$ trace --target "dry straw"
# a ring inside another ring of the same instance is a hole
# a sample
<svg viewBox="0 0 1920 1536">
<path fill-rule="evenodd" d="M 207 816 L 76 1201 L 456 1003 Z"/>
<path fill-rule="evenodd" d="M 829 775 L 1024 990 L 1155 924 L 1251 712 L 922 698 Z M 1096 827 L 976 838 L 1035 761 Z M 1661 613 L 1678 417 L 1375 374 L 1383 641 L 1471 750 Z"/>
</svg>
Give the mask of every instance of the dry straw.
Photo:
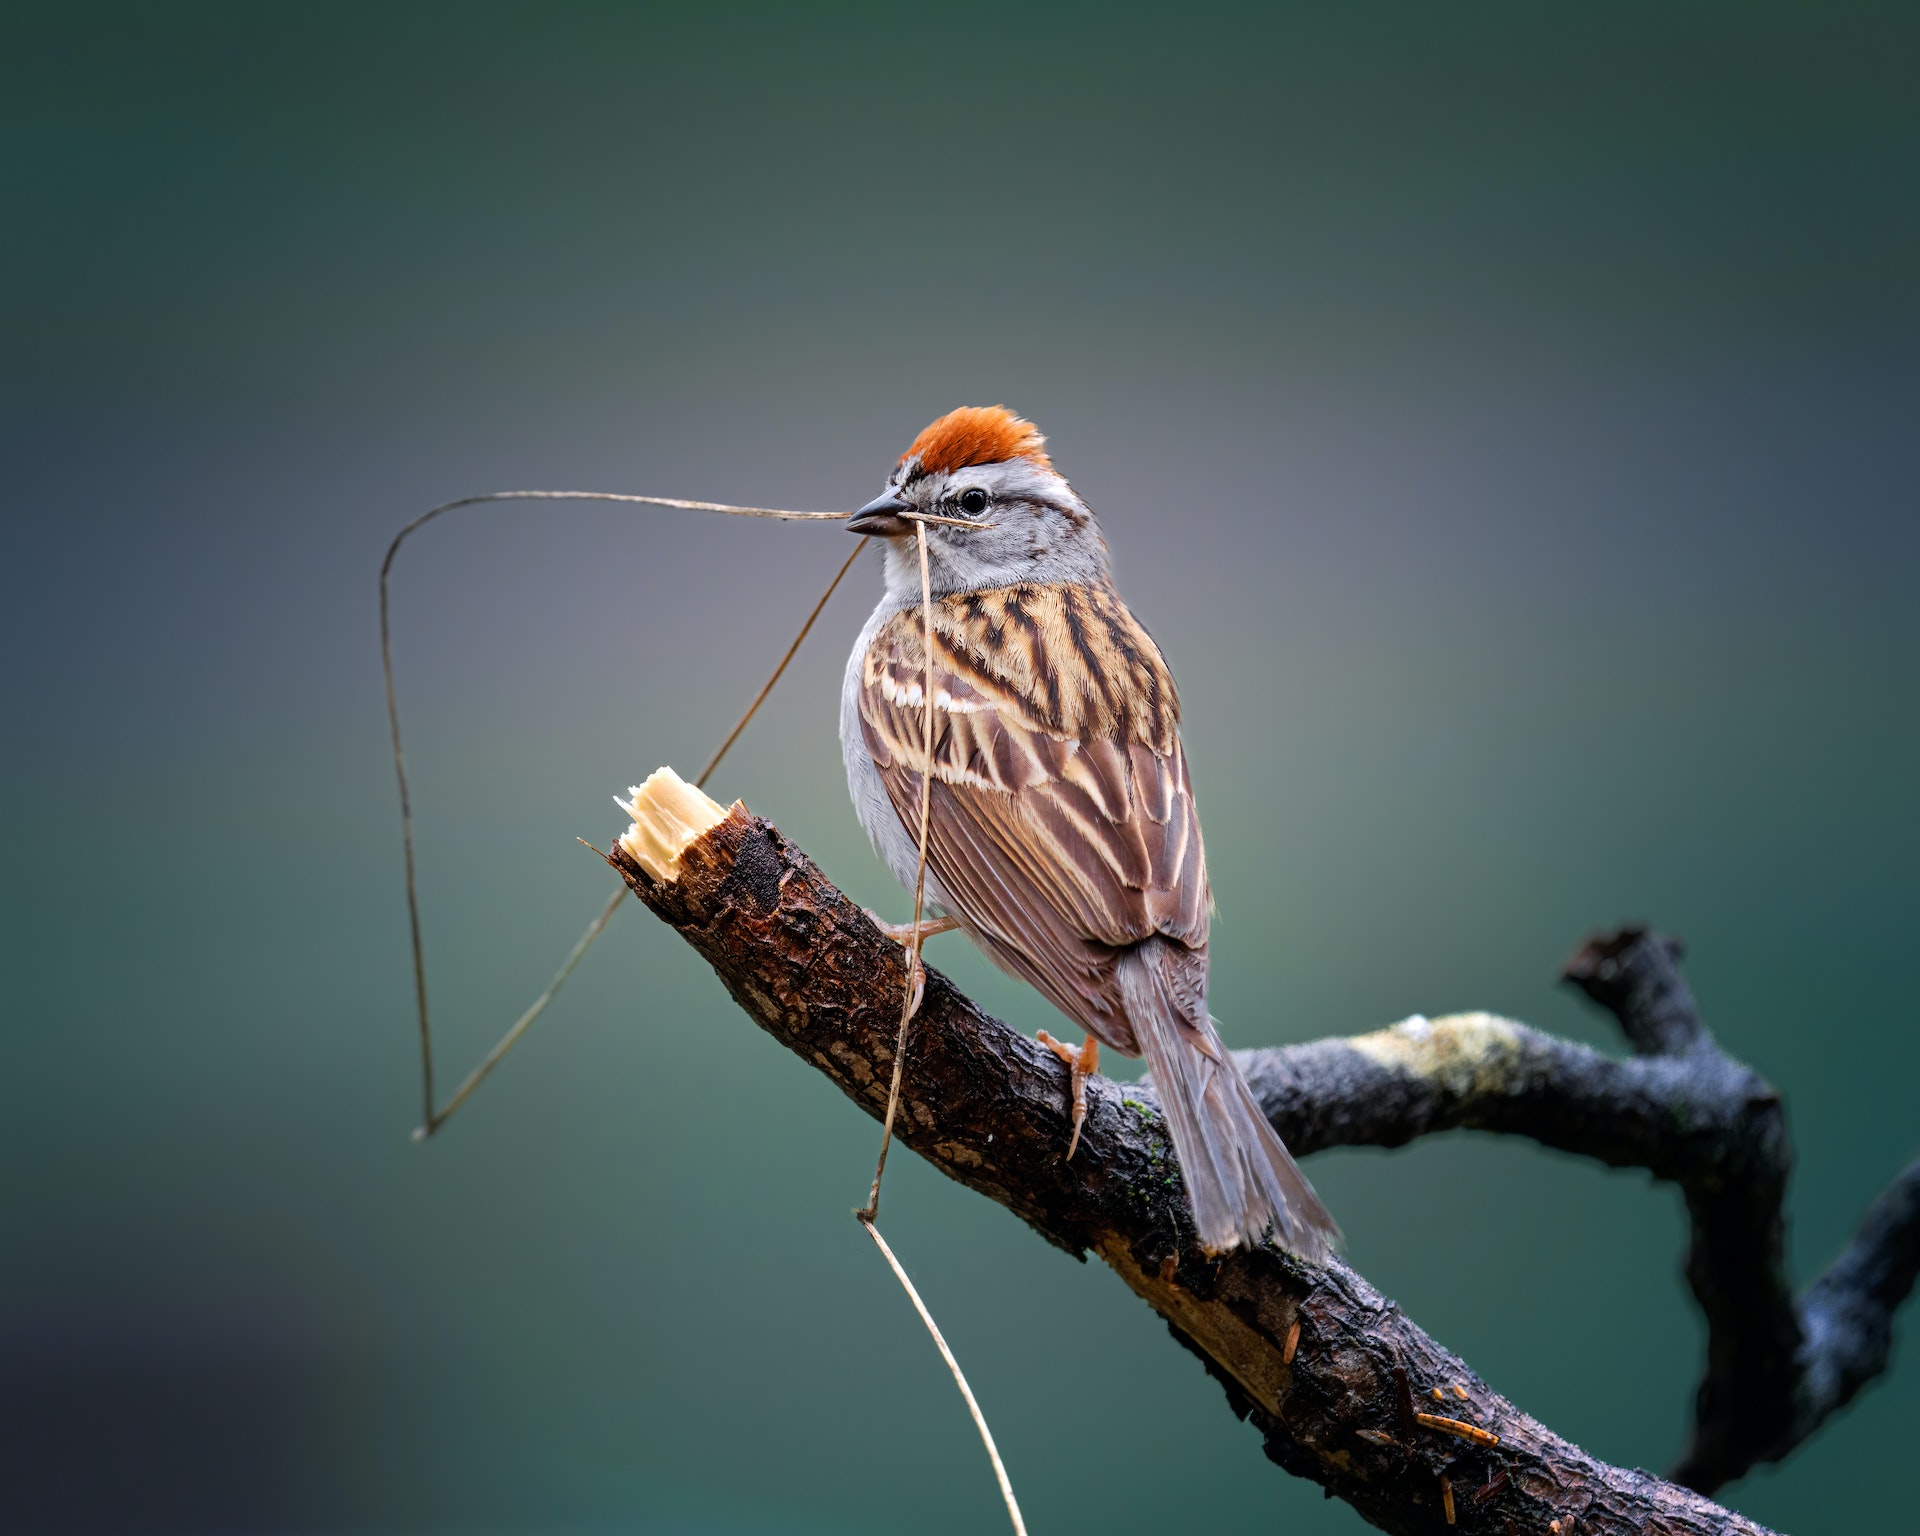
<svg viewBox="0 0 1920 1536">
<path fill-rule="evenodd" d="M 603 501 L 788 521 L 844 521 L 850 514 L 755 507 L 624 493 L 522 490 L 463 497 L 434 507 L 403 526 L 388 547 L 379 575 L 380 650 L 394 766 L 400 799 L 406 891 L 423 1081 L 423 1123 L 414 1133 L 416 1141 L 431 1137 L 481 1084 L 544 1011 L 620 907 L 628 892 L 618 888 L 580 937 L 549 983 L 442 1105 L 436 1106 L 432 1034 L 419 904 L 410 787 L 405 764 L 392 659 L 390 577 L 399 548 L 417 529 L 451 511 L 472 506 L 513 501 Z M 1009 1477 L 983 1413 L 957 1361 L 910 1278 L 877 1227 L 879 1196 L 897 1111 L 910 1026 L 923 994 L 924 974 L 921 957 L 934 738 L 933 627 L 926 523 L 979 527 L 978 523 L 907 511 L 903 516 L 915 523 L 925 645 L 923 751 L 913 918 L 908 940 L 905 989 L 880 1148 L 867 1204 L 855 1213 L 907 1295 L 952 1374 L 986 1450 L 1016 1536 L 1026 1536 L 1026 1528 Z M 824 608 L 868 541 L 864 538 L 834 576 L 771 675 L 693 783 L 702 788 L 779 681 Z"/>
</svg>

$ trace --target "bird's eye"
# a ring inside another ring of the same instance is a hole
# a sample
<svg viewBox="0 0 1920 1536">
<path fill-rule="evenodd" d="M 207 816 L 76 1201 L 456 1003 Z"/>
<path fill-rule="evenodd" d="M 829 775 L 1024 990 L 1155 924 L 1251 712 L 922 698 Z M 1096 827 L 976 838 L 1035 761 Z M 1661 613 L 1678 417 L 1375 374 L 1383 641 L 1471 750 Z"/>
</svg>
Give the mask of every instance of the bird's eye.
<svg viewBox="0 0 1920 1536">
<path fill-rule="evenodd" d="M 979 517 L 985 512 L 990 504 L 990 497 L 984 490 L 973 488 L 962 493 L 958 499 L 958 506 L 970 517 Z"/>
</svg>

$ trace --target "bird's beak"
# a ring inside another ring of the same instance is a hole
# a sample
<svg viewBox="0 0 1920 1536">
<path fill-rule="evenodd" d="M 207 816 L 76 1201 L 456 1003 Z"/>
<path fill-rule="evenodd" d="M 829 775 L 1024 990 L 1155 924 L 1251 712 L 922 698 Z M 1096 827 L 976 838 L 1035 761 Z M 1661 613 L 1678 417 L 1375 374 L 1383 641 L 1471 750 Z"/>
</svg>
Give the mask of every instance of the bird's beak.
<svg viewBox="0 0 1920 1536">
<path fill-rule="evenodd" d="M 870 535 L 889 538 L 903 536 L 914 531 L 915 524 L 899 515 L 911 509 L 908 503 L 889 491 L 857 510 L 846 524 L 847 531 L 862 535 Z"/>
</svg>

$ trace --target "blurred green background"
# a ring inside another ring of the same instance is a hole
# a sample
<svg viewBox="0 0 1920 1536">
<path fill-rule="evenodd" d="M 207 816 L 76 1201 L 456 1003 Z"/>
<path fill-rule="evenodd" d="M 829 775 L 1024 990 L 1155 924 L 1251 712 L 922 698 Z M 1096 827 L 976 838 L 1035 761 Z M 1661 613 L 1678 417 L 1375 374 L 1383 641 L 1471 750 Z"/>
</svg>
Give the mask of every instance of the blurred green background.
<svg viewBox="0 0 1920 1536">
<path fill-rule="evenodd" d="M 1919 912 L 1920 30 L 1911 6 L 1513 6 L 1267 8 L 8 7 L 0 20 L 5 538 L 5 1066 L 0 1071 L 0 1523 L 19 1531 L 978 1532 L 1000 1520 L 989 1473 L 940 1363 L 855 1224 L 876 1131 L 816 1074 L 756 1033 L 686 946 L 629 910 L 516 1056 L 432 1145 L 420 1146 L 399 849 L 375 654 L 375 567 L 399 521 L 454 494 L 555 485 L 841 509 L 866 500 L 914 431 L 953 404 L 1004 401 L 1034 417 L 1110 532 L 1122 587 L 1179 672 L 1219 898 L 1214 1005 L 1235 1045 L 1288 1041 L 1476 1006 L 1612 1045 L 1552 976 L 1588 930 L 1643 917 L 1687 938 L 1693 982 L 1722 1040 L 1785 1089 L 1799 1148 L 1791 1242 L 1804 1278 L 1920 1141 L 1911 939 Z M 585 505 L 464 513 L 406 549 L 395 588 L 444 1076 L 461 1073 L 537 990 L 609 886 L 574 840 L 615 835 L 610 795 L 662 762 L 699 767 L 845 553 L 843 533 Z M 1700 1355 L 1673 1192 L 1516 1144 L 1456 1137 L 1311 1163 L 1361 1270 L 1516 1401 L 1604 1458 L 1660 1468 L 1677 1448 Z M 972 1375 L 1036 1532 L 1361 1527 L 1269 1464 L 1199 1367 L 1121 1287 L 907 1158 L 889 1182 L 888 1229 Z M 905 915 L 845 803 L 833 717 L 840 665 L 877 582 L 859 572 L 713 786 L 773 817 L 860 900 Z M 1892 1373 L 1791 1461 L 1729 1491 L 1738 1507 L 1795 1532 L 1902 1526 L 1920 1389 L 1909 1314 Z M 1023 1029 L 1054 1020 L 949 938 L 933 958 Z"/>
</svg>

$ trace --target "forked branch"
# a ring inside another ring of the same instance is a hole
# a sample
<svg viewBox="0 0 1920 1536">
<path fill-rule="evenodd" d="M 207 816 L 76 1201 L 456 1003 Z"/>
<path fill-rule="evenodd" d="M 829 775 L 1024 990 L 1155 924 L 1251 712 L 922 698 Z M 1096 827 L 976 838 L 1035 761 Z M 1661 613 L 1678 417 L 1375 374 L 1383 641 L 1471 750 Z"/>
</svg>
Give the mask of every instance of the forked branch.
<svg viewBox="0 0 1920 1536">
<path fill-rule="evenodd" d="M 1458 1127 L 1518 1135 L 1613 1166 L 1642 1168 L 1682 1188 L 1692 1225 L 1686 1275 L 1708 1323 L 1708 1356 L 1688 1445 L 1671 1475 L 1708 1493 L 1762 1462 L 1783 1458 L 1887 1364 L 1893 1314 L 1912 1289 L 1920 1259 L 1920 1160 L 1907 1168 L 1876 1203 L 1849 1249 L 1796 1301 L 1786 1272 L 1783 1205 L 1791 1158 L 1780 1097 L 1771 1085 L 1722 1050 L 1704 1024 L 1679 968 L 1680 946 L 1670 938 L 1631 928 L 1588 942 L 1569 964 L 1564 977 L 1613 1014 L 1636 1055 L 1625 1062 L 1486 1013 L 1410 1022 L 1372 1035 L 1242 1054 L 1242 1061 L 1267 1113 L 1301 1154 L 1336 1145 L 1398 1146 L 1422 1135 Z"/>
<path fill-rule="evenodd" d="M 1269 1456 L 1389 1531 L 1759 1532 L 1761 1528 L 1685 1487 L 1599 1462 L 1502 1399 L 1340 1260 L 1315 1269 L 1269 1249 L 1208 1261 L 1198 1246 L 1151 1089 L 1094 1079 L 1078 1154 L 1062 1160 L 1070 1128 L 1066 1072 L 1048 1050 L 979 1010 L 931 968 L 904 1070 L 897 1134 L 938 1168 L 1014 1211 L 1050 1241 L 1077 1255 L 1096 1252 L 1161 1315 L 1262 1431 Z M 1912 1286 L 1920 1233 L 1920 1173 L 1911 1168 L 1873 1211 L 1853 1246 L 1796 1306 L 1780 1278 L 1777 1193 L 1786 1176 L 1777 1095 L 1713 1047 L 1678 976 L 1674 946 L 1636 930 L 1588 948 L 1572 975 L 1616 1014 L 1641 1055 L 1623 1063 L 1486 1014 L 1413 1022 L 1377 1034 L 1242 1056 L 1273 1121 L 1297 1152 L 1350 1143 L 1398 1144 L 1424 1132 L 1462 1125 L 1521 1134 L 1618 1165 L 1648 1166 L 1686 1188 L 1697 1226 L 1689 1273 L 1709 1312 L 1713 1342 L 1700 1423 L 1685 1469 L 1726 1468 L 1785 1451 L 1883 1366 L 1891 1313 Z M 887 1102 L 906 956 L 774 828 L 738 807 L 687 846 L 670 878 L 655 878 L 618 844 L 612 860 L 636 895 L 696 947 L 747 1013 L 877 1118 Z M 1788 1418 L 1741 1399 L 1785 1391 Z"/>
</svg>

